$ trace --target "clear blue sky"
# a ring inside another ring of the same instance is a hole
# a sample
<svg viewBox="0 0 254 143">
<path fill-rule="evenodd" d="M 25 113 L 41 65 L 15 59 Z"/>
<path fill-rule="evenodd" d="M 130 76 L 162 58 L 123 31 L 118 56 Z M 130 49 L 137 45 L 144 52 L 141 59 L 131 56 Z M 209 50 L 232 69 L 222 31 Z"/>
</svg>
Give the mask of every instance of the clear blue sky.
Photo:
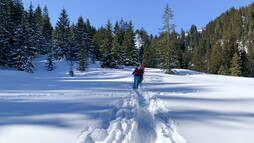
<svg viewBox="0 0 254 143">
<path fill-rule="evenodd" d="M 149 34 L 158 34 L 159 30 L 162 26 L 162 16 L 167 2 L 174 13 L 174 18 L 172 23 L 177 25 L 176 30 L 178 33 L 182 29 L 189 30 L 192 24 L 196 25 L 199 30 L 206 25 L 209 21 L 213 20 L 221 14 L 232 7 L 238 8 L 242 6 L 246 6 L 254 2 L 253 0 L 23 0 L 24 8 L 27 9 L 32 1 L 35 10 L 38 4 L 43 8 L 46 4 L 48 7 L 52 25 L 55 26 L 56 23 L 63 7 L 67 10 L 69 17 L 70 21 L 76 23 L 79 16 L 81 16 L 86 19 L 88 18 L 93 26 L 97 28 L 105 24 L 109 18 L 113 24 L 122 17 L 126 21 L 132 20 L 135 29 L 139 29 L 143 26 L 148 33 Z"/>
</svg>

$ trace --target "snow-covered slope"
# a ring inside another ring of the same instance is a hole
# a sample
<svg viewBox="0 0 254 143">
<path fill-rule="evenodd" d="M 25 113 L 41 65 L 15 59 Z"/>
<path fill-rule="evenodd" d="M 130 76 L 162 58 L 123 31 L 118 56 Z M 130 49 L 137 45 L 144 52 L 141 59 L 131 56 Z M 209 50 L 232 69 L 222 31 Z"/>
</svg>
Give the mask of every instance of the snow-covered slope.
<svg viewBox="0 0 254 143">
<path fill-rule="evenodd" d="M 254 79 L 248 78 L 233 77 L 210 75 L 187 70 L 175 69 L 176 75 L 170 75 L 164 74 L 160 69 L 146 69 L 145 79 L 139 89 L 134 90 L 131 85 L 133 78 L 131 74 L 134 67 L 127 67 L 123 70 L 111 69 L 101 69 L 98 64 L 91 65 L 88 71 L 81 73 L 75 71 L 75 77 L 71 77 L 67 75 L 69 67 L 64 61 L 56 63 L 56 70 L 49 72 L 45 70 L 45 56 L 41 56 L 36 59 L 36 70 L 34 74 L 11 70 L 0 70 L 0 142 L 17 143 L 65 143 L 76 142 L 74 143 L 106 142 L 155 143 L 153 142 L 162 143 L 183 143 L 187 142 L 192 143 L 252 143 L 254 131 Z"/>
</svg>

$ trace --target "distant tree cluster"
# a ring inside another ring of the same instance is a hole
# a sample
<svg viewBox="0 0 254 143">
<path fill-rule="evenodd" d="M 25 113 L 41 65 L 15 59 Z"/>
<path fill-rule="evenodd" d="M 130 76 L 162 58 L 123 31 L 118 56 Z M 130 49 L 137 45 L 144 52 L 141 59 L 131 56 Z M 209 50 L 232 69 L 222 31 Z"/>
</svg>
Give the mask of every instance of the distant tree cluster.
<svg viewBox="0 0 254 143">
<path fill-rule="evenodd" d="M 109 19 L 105 28 L 103 27 L 99 28 L 93 39 L 96 48 L 99 49 L 100 55 L 99 53 L 98 58 L 101 62 L 101 67 L 106 68 L 123 68 L 124 65 L 129 66 L 134 66 L 138 64 L 139 62 L 139 58 L 138 54 L 139 54 L 137 47 L 135 45 L 135 37 L 133 29 L 132 22 L 126 23 L 122 18 L 119 23 L 117 20 L 113 29 L 111 23 Z"/>
<path fill-rule="evenodd" d="M 150 39 L 144 44 L 149 46 L 144 53 L 144 64 L 149 67 L 159 67 L 166 70 L 166 72 L 170 72 L 172 68 L 180 68 L 189 69 L 202 72 L 225 75 L 240 76 L 254 77 L 254 3 L 247 7 L 242 7 L 238 10 L 232 8 L 224 13 L 215 20 L 210 22 L 201 30 L 197 30 L 196 26 L 192 25 L 189 31 L 185 32 L 183 31 L 179 34 L 174 31 L 174 25 L 169 22 L 173 17 L 171 9 L 167 5 L 163 16 L 163 26 L 162 31 L 159 36 L 154 38 L 150 35 Z M 153 52 L 146 53 L 152 49 Z M 155 52 L 158 56 L 154 55 Z"/>
<path fill-rule="evenodd" d="M 54 60 L 65 59 L 71 66 L 70 73 L 73 69 L 72 68 L 75 62 L 79 63 L 78 70 L 85 71 L 88 65 L 88 60 L 90 56 L 93 61 L 96 57 L 88 55 L 95 55 L 95 50 L 92 41 L 96 29 L 90 25 L 88 18 L 86 22 L 84 22 L 82 17 L 80 17 L 76 25 L 70 23 L 66 10 L 63 9 L 55 28 L 52 27 L 46 5 L 43 9 L 38 5 L 34 12 L 32 3 L 28 10 L 24 10 L 21 0 L 1 0 L 0 5 L 0 66 L 16 68 L 19 70 L 33 73 L 34 67 L 33 61 L 36 55 L 48 54 L 48 62 L 46 66 L 50 72 L 54 67 Z"/>
<path fill-rule="evenodd" d="M 22 71 L 26 71 L 32 73 L 33 73 L 33 67 L 34 69 L 33 60 L 36 54 L 43 54 L 48 53 L 51 41 L 51 37 L 53 29 L 49 21 L 48 12 L 47 7 L 44 7 L 43 12 L 39 6 L 34 12 L 31 4 L 27 11 L 24 10 L 23 5 L 19 0 L 11 1 L 13 0 L 1 0 L 0 7 L 0 65 L 6 67 L 11 67 L 16 68 Z"/>
<path fill-rule="evenodd" d="M 79 16 L 78 22 L 79 23 L 70 25 L 70 21 L 69 20 L 68 15 L 65 9 L 63 9 L 60 15 L 59 19 L 56 24 L 56 26 L 53 32 L 53 43 L 52 52 L 50 53 L 50 57 L 54 57 L 54 59 L 59 60 L 63 59 L 67 61 L 70 65 L 70 69 L 69 73 L 73 76 L 73 67 L 75 63 L 78 63 L 78 68 L 76 68 L 80 71 L 84 71 L 87 69 L 88 65 L 88 59 L 90 58 L 95 61 L 94 56 L 88 56 L 90 55 L 94 55 L 95 53 L 95 46 L 94 48 L 92 39 L 95 32 L 95 28 L 94 28 L 90 25 L 90 21 L 87 19 L 85 23 L 83 19 L 84 18 L 80 17 Z"/>
<path fill-rule="evenodd" d="M 78 63 L 77 70 L 84 71 L 87 69 L 89 62 L 100 61 L 102 68 L 117 68 L 121 69 L 125 66 L 137 66 L 141 61 L 146 67 L 159 68 L 164 69 L 167 73 L 171 73 L 173 68 L 178 68 L 189 69 L 209 73 L 225 75 L 254 77 L 254 3 L 247 7 L 241 7 L 239 10 L 232 8 L 214 20 L 208 23 L 205 28 L 199 30 L 193 24 L 188 32 L 182 30 L 180 34 L 174 31 L 175 26 L 171 21 L 173 18 L 173 12 L 167 4 L 163 15 L 163 26 L 158 36 L 148 35 L 146 31 L 142 28 L 134 31 L 132 21 L 126 22 L 122 19 L 115 22 L 114 27 L 109 19 L 106 25 L 96 29 L 91 25 L 89 20 L 84 21 L 82 17 L 79 18 L 76 24 L 70 24 L 67 11 L 63 9 L 54 29 L 51 25 L 46 5 L 43 10 L 38 5 L 34 12 L 32 3 L 28 10 L 24 10 L 21 0 L 1 0 L 0 5 L 0 66 L 16 68 L 20 70 L 32 73 L 34 68 L 33 61 L 36 55 L 48 54 L 48 58 L 47 67 L 49 71 L 54 69 L 54 60 L 66 60 L 70 66 L 70 75 L 73 75 L 73 70 L 74 64 Z"/>
</svg>

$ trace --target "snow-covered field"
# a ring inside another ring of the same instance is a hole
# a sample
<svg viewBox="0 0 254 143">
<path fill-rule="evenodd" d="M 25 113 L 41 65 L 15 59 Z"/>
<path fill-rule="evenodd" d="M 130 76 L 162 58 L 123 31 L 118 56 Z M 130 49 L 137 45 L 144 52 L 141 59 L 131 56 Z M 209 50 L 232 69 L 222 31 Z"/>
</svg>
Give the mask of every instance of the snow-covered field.
<svg viewBox="0 0 254 143">
<path fill-rule="evenodd" d="M 254 79 L 250 78 L 230 77 L 204 74 L 192 71 L 175 69 L 176 75 L 170 75 L 164 74 L 160 69 L 146 69 L 145 80 L 139 89 L 134 90 L 131 85 L 133 78 L 131 74 L 134 67 L 127 67 L 123 70 L 111 69 L 103 69 L 99 68 L 98 64 L 91 65 L 88 71 L 81 73 L 76 72 L 75 77 L 71 77 L 67 74 L 69 67 L 65 62 L 60 62 L 56 63 L 56 69 L 50 72 L 46 71 L 45 66 L 44 56 L 41 56 L 36 59 L 36 70 L 34 74 L 12 70 L 8 70 L 0 69 L 0 143 L 94 143 L 105 142 L 110 143 L 114 142 L 147 143 L 220 143 L 252 143 L 254 140 Z"/>
</svg>

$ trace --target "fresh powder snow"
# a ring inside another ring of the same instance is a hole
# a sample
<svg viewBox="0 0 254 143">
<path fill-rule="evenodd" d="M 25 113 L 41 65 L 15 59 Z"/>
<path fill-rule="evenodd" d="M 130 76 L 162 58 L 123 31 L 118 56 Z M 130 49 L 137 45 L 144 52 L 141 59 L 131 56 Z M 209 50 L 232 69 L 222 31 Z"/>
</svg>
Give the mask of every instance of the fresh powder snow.
<svg viewBox="0 0 254 143">
<path fill-rule="evenodd" d="M 71 78 L 68 74 L 69 66 L 65 61 L 56 62 L 55 69 L 49 72 L 45 69 L 46 56 L 37 56 L 35 62 L 36 68 L 34 74 L 8 69 L 0 69 L 0 143 L 117 143 L 121 142 L 126 143 L 252 143 L 254 139 L 254 78 L 248 78 L 223 76 L 206 74 L 188 70 L 178 69 L 174 69 L 175 75 L 165 74 L 162 70 L 158 69 L 146 68 L 143 82 L 138 89 L 132 89 L 133 76 L 131 74 L 135 67 L 125 67 L 125 69 L 101 69 L 98 63 L 89 65 L 89 69 L 84 72 L 79 72 L 75 70 L 75 76 Z"/>
</svg>

